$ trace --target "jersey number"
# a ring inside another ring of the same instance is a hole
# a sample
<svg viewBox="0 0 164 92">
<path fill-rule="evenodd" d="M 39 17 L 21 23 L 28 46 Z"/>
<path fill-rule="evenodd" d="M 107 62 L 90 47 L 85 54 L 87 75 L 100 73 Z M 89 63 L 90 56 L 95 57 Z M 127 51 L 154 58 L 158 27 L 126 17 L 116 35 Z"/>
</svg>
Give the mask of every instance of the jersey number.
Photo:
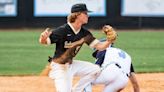
<svg viewBox="0 0 164 92">
<path fill-rule="evenodd" d="M 126 57 L 126 55 L 124 51 L 119 51 L 121 52 L 118 52 L 119 57 L 123 58 L 124 60 Z"/>
</svg>

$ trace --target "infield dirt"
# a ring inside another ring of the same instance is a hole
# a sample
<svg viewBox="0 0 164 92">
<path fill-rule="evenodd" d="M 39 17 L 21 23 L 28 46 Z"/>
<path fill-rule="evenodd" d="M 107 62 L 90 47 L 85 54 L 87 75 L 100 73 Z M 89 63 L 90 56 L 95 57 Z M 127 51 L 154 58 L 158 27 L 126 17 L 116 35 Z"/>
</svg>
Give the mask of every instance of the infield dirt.
<svg viewBox="0 0 164 92">
<path fill-rule="evenodd" d="M 0 76 L 0 92 L 55 92 L 55 88 L 53 82 L 50 78 L 46 77 L 36 76 Z M 142 92 L 164 92 L 164 73 L 144 73 L 142 74 L 138 74 L 136 75 L 139 82 L 140 87 L 141 91 Z M 104 85 L 97 85 L 93 87 L 93 92 L 102 92 L 103 86 Z M 133 92 L 131 84 L 129 83 L 126 88 L 122 91 L 120 92 Z M 76 83 L 79 78 L 76 77 L 73 82 Z"/>
</svg>

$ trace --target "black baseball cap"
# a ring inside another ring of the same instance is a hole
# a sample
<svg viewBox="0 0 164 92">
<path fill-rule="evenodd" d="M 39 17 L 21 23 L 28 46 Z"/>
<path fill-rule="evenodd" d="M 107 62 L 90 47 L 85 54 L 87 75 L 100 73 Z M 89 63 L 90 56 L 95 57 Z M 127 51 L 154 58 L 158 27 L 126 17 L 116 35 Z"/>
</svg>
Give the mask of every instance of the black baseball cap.
<svg viewBox="0 0 164 92">
<path fill-rule="evenodd" d="M 89 11 L 87 8 L 86 4 L 82 3 L 78 3 L 78 4 L 73 5 L 71 9 L 71 13 L 80 12 L 91 12 L 93 11 Z"/>
</svg>

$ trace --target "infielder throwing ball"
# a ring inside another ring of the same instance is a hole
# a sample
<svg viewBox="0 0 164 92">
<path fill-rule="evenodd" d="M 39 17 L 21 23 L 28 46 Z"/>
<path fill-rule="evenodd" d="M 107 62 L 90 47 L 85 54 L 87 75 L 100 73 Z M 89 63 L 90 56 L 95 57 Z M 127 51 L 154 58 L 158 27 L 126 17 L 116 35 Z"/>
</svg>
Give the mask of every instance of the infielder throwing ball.
<svg viewBox="0 0 164 92">
<path fill-rule="evenodd" d="M 53 58 L 50 63 L 50 70 L 49 77 L 53 79 L 56 87 L 57 92 L 79 92 L 83 91 L 84 88 L 94 80 L 95 80 L 98 75 L 100 72 L 100 67 L 91 63 L 87 62 L 77 61 L 73 60 L 73 58 L 78 52 L 83 44 L 84 42 L 92 48 L 95 48 L 99 50 L 103 50 L 107 48 L 116 38 L 116 33 L 113 29 L 109 32 L 107 32 L 108 36 L 107 35 L 108 40 L 104 42 L 101 42 L 92 35 L 83 25 L 88 23 L 88 17 L 89 17 L 87 13 L 90 12 L 87 8 L 85 4 L 74 4 L 71 9 L 71 13 L 67 18 L 67 23 L 57 28 L 50 31 L 49 32 L 47 28 L 44 32 L 41 33 L 39 41 L 42 44 L 56 44 L 56 46 Z M 80 81 L 76 84 L 74 88 L 72 88 L 72 80 L 74 75 L 80 76 L 81 77 Z M 68 50 L 73 47 L 77 42 L 78 44 L 74 50 L 73 48 L 73 52 L 70 57 L 66 57 L 64 56 L 69 55 Z"/>
</svg>

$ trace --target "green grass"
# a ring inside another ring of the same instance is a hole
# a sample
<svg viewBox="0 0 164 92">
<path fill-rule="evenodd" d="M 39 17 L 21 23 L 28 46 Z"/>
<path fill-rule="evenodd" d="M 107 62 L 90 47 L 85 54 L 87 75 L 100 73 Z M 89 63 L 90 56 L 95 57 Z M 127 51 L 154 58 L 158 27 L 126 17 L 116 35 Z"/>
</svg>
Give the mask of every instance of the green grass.
<svg viewBox="0 0 164 92">
<path fill-rule="evenodd" d="M 127 51 L 132 57 L 134 65 L 138 73 L 139 72 L 164 72 L 164 62 L 163 64 L 164 58 L 164 36 L 164 32 L 159 31 L 155 32 L 156 31 L 151 32 L 143 31 L 141 32 L 119 32 L 119 38 L 116 44 L 116 47 L 119 47 Z"/>
<path fill-rule="evenodd" d="M 4 31 L 0 30 L 0 75 L 38 75 L 47 63 L 48 55 L 52 56 L 54 52 L 54 45 L 48 46 L 44 46 L 39 44 L 38 41 L 39 36 L 41 32 L 37 30 L 44 30 L 42 29 L 19 29 L 17 30 L 6 30 Z M 132 57 L 134 65 L 136 72 L 164 72 L 164 63 L 163 65 L 164 59 L 164 31 L 156 31 L 158 32 L 152 31 L 154 32 L 146 31 L 140 31 L 142 32 L 136 31 L 132 32 L 128 31 L 124 32 L 120 31 L 118 33 L 119 35 L 117 40 L 115 44 L 116 47 L 121 48 L 128 52 Z M 91 54 L 93 51 L 88 46 L 84 45 L 83 47 L 75 58 L 75 59 L 84 60 L 92 62 L 94 62 L 94 58 L 92 58 Z M 93 33 L 97 38 L 101 38 L 105 37 L 102 33 L 98 32 L 93 32 Z"/>
</svg>

